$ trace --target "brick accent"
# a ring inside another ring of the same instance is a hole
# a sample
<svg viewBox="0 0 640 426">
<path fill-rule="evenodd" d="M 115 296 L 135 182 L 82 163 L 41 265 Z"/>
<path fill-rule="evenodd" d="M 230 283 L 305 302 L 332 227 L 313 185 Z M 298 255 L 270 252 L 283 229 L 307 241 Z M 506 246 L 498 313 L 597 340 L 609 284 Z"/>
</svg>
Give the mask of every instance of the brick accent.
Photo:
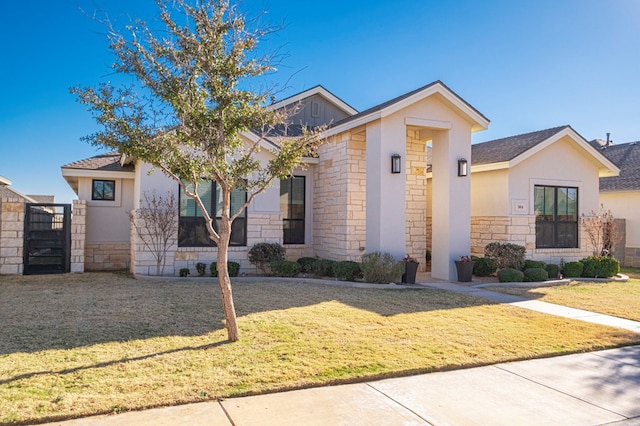
<svg viewBox="0 0 640 426">
<path fill-rule="evenodd" d="M 24 200 L 17 198 L 4 197 L 0 199 L 0 274 L 22 274 L 24 269 L 23 258 L 24 232 L 24 213 L 25 205 Z"/>
<path fill-rule="evenodd" d="M 640 248 L 632 247 L 625 247 L 623 265 L 631 267 L 640 267 Z"/>
<path fill-rule="evenodd" d="M 74 200 L 73 203 L 71 223 L 71 235 L 70 272 L 79 273 L 84 272 L 85 268 L 85 252 L 86 230 L 87 200 Z"/>
</svg>

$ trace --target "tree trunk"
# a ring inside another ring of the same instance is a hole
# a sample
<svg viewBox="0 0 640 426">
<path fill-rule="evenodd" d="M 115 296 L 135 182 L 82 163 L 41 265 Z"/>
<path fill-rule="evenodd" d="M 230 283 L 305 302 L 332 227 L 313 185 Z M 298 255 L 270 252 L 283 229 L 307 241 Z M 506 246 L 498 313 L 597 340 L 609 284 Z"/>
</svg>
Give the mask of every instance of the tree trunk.
<svg viewBox="0 0 640 426">
<path fill-rule="evenodd" d="M 220 288 L 229 342 L 239 341 L 239 333 L 232 291 L 227 262 L 228 258 L 228 250 L 231 228 L 228 223 L 227 226 L 223 223 L 218 246 L 217 260 L 218 282 Z"/>
</svg>

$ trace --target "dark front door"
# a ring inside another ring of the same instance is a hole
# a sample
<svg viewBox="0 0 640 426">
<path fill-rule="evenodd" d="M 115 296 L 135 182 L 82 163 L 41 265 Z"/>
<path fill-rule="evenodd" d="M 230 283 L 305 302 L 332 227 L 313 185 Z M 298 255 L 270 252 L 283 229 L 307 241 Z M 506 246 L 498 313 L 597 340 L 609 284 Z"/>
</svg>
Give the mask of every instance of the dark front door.
<svg viewBox="0 0 640 426">
<path fill-rule="evenodd" d="M 36 204 L 28 203 L 25 210 L 24 233 L 25 238 L 24 251 L 24 274 L 41 274 L 64 273 L 70 271 L 70 250 L 71 240 L 70 236 L 71 226 L 71 204 Z"/>
</svg>

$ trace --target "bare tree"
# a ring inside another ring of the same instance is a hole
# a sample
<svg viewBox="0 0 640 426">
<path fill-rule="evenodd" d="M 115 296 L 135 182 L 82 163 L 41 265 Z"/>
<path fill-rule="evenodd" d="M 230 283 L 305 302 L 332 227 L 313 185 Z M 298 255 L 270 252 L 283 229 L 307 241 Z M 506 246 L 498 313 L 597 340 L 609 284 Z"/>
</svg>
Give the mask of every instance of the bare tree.
<svg viewBox="0 0 640 426">
<path fill-rule="evenodd" d="M 163 275 L 166 262 L 166 256 L 169 249 L 175 244 L 178 227 L 178 208 L 175 195 L 171 192 L 168 192 L 164 195 L 158 195 L 155 190 L 143 192 L 140 209 L 130 212 L 130 221 L 136 232 L 136 234 L 151 253 L 156 261 L 156 275 Z"/>
<path fill-rule="evenodd" d="M 582 220 L 585 231 L 586 231 L 589 243 L 592 249 L 593 256 L 597 257 L 604 256 L 610 256 L 614 245 L 619 240 L 619 235 L 613 214 L 601 204 L 599 211 L 592 210 L 589 217 L 583 217 Z"/>
</svg>

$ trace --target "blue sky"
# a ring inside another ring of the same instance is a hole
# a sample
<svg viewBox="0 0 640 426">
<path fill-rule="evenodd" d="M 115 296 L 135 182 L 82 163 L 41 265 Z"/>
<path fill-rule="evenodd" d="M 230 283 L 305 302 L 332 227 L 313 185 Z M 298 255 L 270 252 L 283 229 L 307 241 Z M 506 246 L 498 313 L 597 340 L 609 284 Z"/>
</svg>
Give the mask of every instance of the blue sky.
<svg viewBox="0 0 640 426">
<path fill-rule="evenodd" d="M 285 22 L 285 28 L 264 42 L 267 49 L 279 49 L 289 55 L 270 80 L 284 88 L 281 98 L 320 84 L 360 111 L 439 79 L 491 120 L 489 130 L 474 134 L 474 143 L 570 123 L 585 139 L 604 138 L 608 131 L 617 143 L 640 140 L 640 0 L 433 1 L 423 0 L 366 1 L 326 0 L 319 2 L 284 0 L 246 0 L 242 6 L 250 15 L 266 9 L 268 22 Z M 125 24 L 130 16 L 152 20 L 157 13 L 153 0 L 38 0 L 26 2 L 0 1 L 0 39 L 4 40 L 0 73 L 0 175 L 13 181 L 13 188 L 27 194 L 55 194 L 58 202 L 70 202 L 75 196 L 60 174 L 60 166 L 101 152 L 79 138 L 98 129 L 89 114 L 67 90 L 73 85 L 94 86 L 109 79 L 111 58 L 103 28 L 80 11 L 105 10 L 117 24 Z"/>
</svg>

